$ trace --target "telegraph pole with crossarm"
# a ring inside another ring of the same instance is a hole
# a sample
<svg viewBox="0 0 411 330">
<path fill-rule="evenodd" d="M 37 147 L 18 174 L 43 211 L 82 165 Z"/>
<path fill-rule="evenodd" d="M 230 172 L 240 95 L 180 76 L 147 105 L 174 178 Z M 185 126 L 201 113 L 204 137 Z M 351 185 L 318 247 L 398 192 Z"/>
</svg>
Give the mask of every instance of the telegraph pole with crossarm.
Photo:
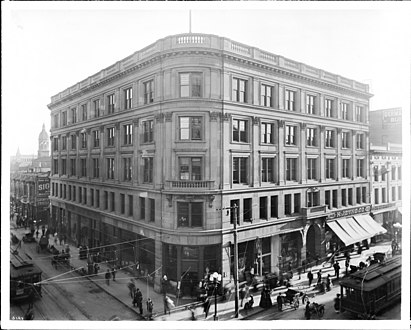
<svg viewBox="0 0 411 330">
<path fill-rule="evenodd" d="M 237 213 L 238 207 L 235 203 L 232 207 L 227 207 L 216 210 L 228 210 L 233 211 L 234 219 L 234 226 L 233 230 L 234 242 L 234 273 L 233 275 L 234 279 L 235 301 L 235 318 L 238 318 L 239 314 L 239 302 L 238 281 L 238 246 L 237 239 L 238 241 L 237 234 Z"/>
</svg>

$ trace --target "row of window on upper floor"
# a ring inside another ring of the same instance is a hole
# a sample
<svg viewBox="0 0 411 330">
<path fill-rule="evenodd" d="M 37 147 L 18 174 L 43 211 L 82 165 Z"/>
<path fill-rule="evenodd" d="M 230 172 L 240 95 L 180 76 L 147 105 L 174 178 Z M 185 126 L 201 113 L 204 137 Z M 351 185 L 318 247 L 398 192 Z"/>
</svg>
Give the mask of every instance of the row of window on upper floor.
<svg viewBox="0 0 411 330">
<path fill-rule="evenodd" d="M 116 158 L 112 156 L 104 157 L 104 162 L 100 161 L 100 157 L 88 159 L 88 158 L 53 159 L 52 170 L 53 174 L 77 176 L 85 177 L 89 176 L 94 179 L 98 179 L 102 177 L 106 179 L 120 179 L 125 182 L 132 180 L 135 166 L 141 167 L 141 183 L 153 183 L 154 175 L 154 156 L 142 157 L 142 162 L 137 166 L 132 156 L 122 157 L 119 166 L 120 172 L 116 167 Z M 349 157 L 342 158 L 340 167 L 337 166 L 338 160 L 336 156 L 330 156 L 325 159 L 322 171 L 319 156 L 306 157 L 304 169 L 299 156 L 286 156 L 284 163 L 284 172 L 282 180 L 299 182 L 302 178 L 302 171 L 305 171 L 306 180 L 319 181 L 321 176 L 327 180 L 366 178 L 367 174 L 365 158 L 355 158 L 355 173 L 353 173 L 353 160 Z M 203 181 L 205 176 L 205 160 L 203 156 L 177 156 L 178 163 L 177 167 L 178 181 Z M 251 184 L 253 176 L 249 155 L 245 154 L 239 156 L 233 156 L 231 163 L 231 176 L 232 184 Z M 271 183 L 278 184 L 280 177 L 279 164 L 278 158 L 274 155 L 265 155 L 260 158 L 259 174 L 261 183 Z M 105 174 L 100 170 L 102 166 Z M 338 168 L 340 168 L 340 174 L 338 175 Z"/>
<path fill-rule="evenodd" d="M 178 141 L 203 141 L 205 137 L 204 117 L 198 116 L 178 116 Z M 251 120 L 233 118 L 231 122 L 231 141 L 234 143 L 249 143 L 252 141 L 250 128 L 251 124 Z M 271 145 L 278 144 L 279 127 L 277 122 L 266 122 L 262 121 L 259 125 L 260 129 L 260 144 L 265 145 Z M 284 142 L 284 146 L 300 146 L 301 125 L 290 123 L 285 125 Z M 143 144 L 154 142 L 154 119 L 141 121 L 141 138 L 140 142 Z M 320 147 L 320 128 L 317 126 L 307 126 L 305 130 L 306 142 L 306 147 Z M 120 133 L 122 136 L 120 144 L 124 146 L 133 145 L 133 124 L 128 123 L 121 126 Z M 337 148 L 337 137 L 338 133 L 336 128 L 326 128 L 324 131 L 324 146 L 327 148 Z M 116 129 L 114 126 L 105 128 L 105 147 L 116 147 Z M 348 149 L 352 147 L 353 132 L 348 130 L 341 130 L 341 149 Z M 68 135 L 62 135 L 62 137 L 53 137 L 53 151 L 59 151 L 59 141 L 61 141 L 61 150 L 67 150 L 67 145 Z M 91 131 L 91 138 L 92 148 L 101 148 L 101 129 L 95 129 Z M 355 133 L 355 145 L 358 150 L 366 149 L 366 137 L 365 133 Z M 88 148 L 88 132 L 79 133 L 80 149 L 84 149 Z M 77 133 L 69 135 L 71 142 L 71 150 L 77 150 Z"/>
<path fill-rule="evenodd" d="M 330 118 L 337 118 L 343 120 L 349 120 L 363 123 L 367 123 L 366 106 L 362 104 L 360 105 L 348 100 L 344 101 L 340 101 L 335 97 L 320 97 L 320 93 L 306 91 L 304 94 L 306 98 L 302 99 L 302 94 L 298 88 L 284 86 L 283 109 L 295 112 L 303 112 L 310 115 L 320 115 Z M 117 101 L 117 95 L 115 91 L 108 93 L 103 97 L 98 97 L 94 98 L 89 102 L 85 102 L 71 107 L 67 110 L 62 111 L 58 114 L 54 114 L 53 123 L 53 128 L 57 128 L 62 127 L 82 121 L 100 117 L 106 114 L 112 114 L 120 109 L 125 110 L 131 109 L 135 106 L 133 86 L 127 84 L 127 87 L 121 88 L 120 95 L 120 102 Z M 204 93 L 204 77 L 203 73 L 197 72 L 179 73 L 179 96 L 182 98 L 201 98 Z M 279 108 L 279 88 L 277 83 L 259 83 L 260 96 L 259 105 L 268 108 Z M 249 103 L 251 90 L 249 87 L 249 80 L 232 77 L 232 91 L 231 100 L 235 102 L 244 103 Z M 154 102 L 155 98 L 155 85 L 154 78 L 142 82 L 143 90 L 143 104 L 146 105 Z"/>
</svg>

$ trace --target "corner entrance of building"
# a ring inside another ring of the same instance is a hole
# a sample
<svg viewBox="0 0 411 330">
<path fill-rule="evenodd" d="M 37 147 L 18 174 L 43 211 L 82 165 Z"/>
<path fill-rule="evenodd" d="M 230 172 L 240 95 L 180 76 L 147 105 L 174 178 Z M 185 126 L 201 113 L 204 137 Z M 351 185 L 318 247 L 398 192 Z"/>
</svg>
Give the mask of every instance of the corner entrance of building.
<svg viewBox="0 0 411 330">
<path fill-rule="evenodd" d="M 321 230 L 319 226 L 317 225 L 311 225 L 308 230 L 307 232 L 306 243 L 306 258 L 309 263 L 314 261 L 318 259 L 316 258 L 321 258 Z"/>
</svg>

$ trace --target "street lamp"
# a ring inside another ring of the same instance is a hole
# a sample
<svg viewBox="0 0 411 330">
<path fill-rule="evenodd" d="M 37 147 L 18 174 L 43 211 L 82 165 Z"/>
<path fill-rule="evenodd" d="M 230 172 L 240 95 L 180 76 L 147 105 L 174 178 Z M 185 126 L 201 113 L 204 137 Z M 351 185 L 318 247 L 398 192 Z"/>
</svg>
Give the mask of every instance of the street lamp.
<svg viewBox="0 0 411 330">
<path fill-rule="evenodd" d="M 217 309 L 217 289 L 220 282 L 221 284 L 221 274 L 215 272 L 210 276 L 212 276 L 214 285 L 215 301 L 215 308 L 214 321 L 216 321 L 218 320 Z"/>
</svg>

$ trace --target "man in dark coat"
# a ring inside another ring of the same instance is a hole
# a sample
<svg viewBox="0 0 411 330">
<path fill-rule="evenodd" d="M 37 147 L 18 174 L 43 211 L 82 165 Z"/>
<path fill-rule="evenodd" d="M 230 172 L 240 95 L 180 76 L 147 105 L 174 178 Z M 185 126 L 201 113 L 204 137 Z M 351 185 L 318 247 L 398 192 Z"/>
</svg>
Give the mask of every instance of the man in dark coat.
<svg viewBox="0 0 411 330">
<path fill-rule="evenodd" d="M 283 298 L 282 298 L 281 294 L 278 294 L 277 299 L 278 311 L 282 311 Z"/>
<path fill-rule="evenodd" d="M 149 297 L 146 304 L 147 304 L 147 316 L 150 321 L 152 319 L 153 309 L 153 302 Z"/>
<path fill-rule="evenodd" d="M 208 314 L 211 304 L 209 297 L 207 296 L 204 302 L 203 307 L 205 315 L 205 318 L 207 318 Z"/>
<path fill-rule="evenodd" d="M 340 266 L 338 262 L 336 261 L 333 266 L 333 267 L 335 271 L 335 275 L 337 278 L 338 280 L 339 278 L 339 274 Z"/>
<path fill-rule="evenodd" d="M 115 281 L 115 279 L 116 271 L 114 267 L 113 267 L 111 271 L 111 273 L 113 281 Z"/>
<path fill-rule="evenodd" d="M 322 281 L 322 273 L 321 269 L 320 269 L 317 274 L 317 284 L 320 284 Z"/>
<path fill-rule="evenodd" d="M 108 268 L 105 274 L 106 284 L 109 285 L 110 280 L 111 276 L 110 271 Z"/>
<path fill-rule="evenodd" d="M 143 303 L 142 305 L 143 299 L 142 294 L 138 287 L 135 293 L 135 302 L 137 306 L 139 309 L 141 316 L 143 313 Z"/>
<path fill-rule="evenodd" d="M 313 275 L 311 271 L 310 269 L 307 274 L 309 288 L 311 286 L 313 279 Z"/>
</svg>

